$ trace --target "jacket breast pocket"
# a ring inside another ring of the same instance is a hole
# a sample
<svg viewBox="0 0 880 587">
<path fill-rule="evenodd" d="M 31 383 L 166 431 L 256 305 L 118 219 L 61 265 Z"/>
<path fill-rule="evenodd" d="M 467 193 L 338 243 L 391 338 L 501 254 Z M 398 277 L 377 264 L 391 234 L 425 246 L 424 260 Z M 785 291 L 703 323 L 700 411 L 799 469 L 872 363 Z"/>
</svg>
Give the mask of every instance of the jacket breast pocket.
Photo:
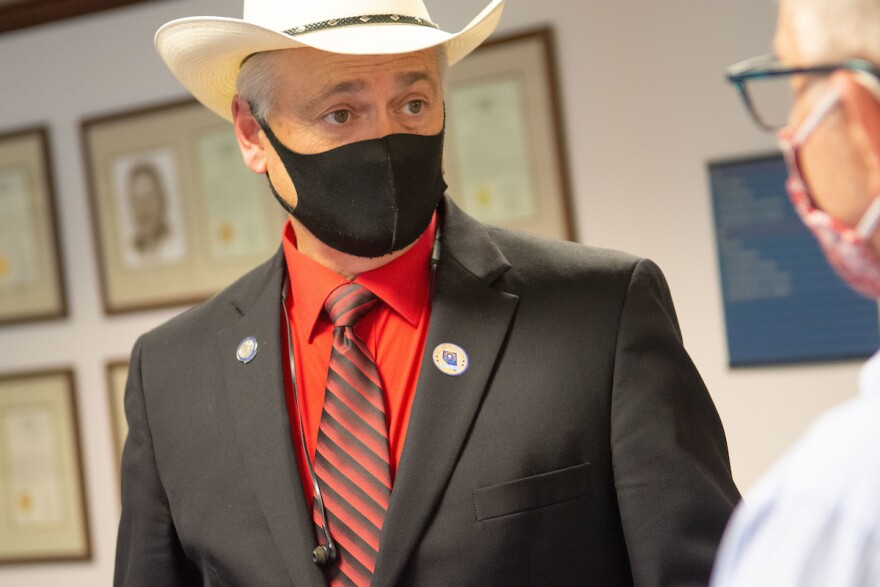
<svg viewBox="0 0 880 587">
<path fill-rule="evenodd" d="M 587 494 L 589 485 L 589 462 L 567 468 L 502 483 L 473 490 L 477 521 L 483 521 L 571 500 Z"/>
</svg>

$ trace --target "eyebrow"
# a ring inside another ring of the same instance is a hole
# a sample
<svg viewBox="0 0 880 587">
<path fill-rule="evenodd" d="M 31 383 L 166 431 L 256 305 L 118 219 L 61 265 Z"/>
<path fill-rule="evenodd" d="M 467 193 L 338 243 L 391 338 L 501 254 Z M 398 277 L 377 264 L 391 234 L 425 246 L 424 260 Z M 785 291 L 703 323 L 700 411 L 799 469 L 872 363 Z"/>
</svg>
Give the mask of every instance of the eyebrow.
<svg viewBox="0 0 880 587">
<path fill-rule="evenodd" d="M 320 103 L 333 96 L 340 94 L 353 94 L 361 92 L 366 88 L 367 84 L 366 80 L 349 80 L 336 83 L 331 83 L 326 85 L 318 92 L 316 96 L 308 101 L 303 108 L 303 112 L 309 112 L 318 108 Z"/>
<path fill-rule="evenodd" d="M 368 86 L 367 80 L 363 79 L 357 79 L 353 80 L 348 80 L 336 83 L 329 83 L 319 90 L 316 96 L 307 102 L 303 109 L 304 112 L 308 112 L 313 111 L 318 108 L 322 102 L 334 96 L 342 94 L 356 94 L 364 91 Z M 405 89 L 421 81 L 425 81 L 429 83 L 434 91 L 436 90 L 437 84 L 426 71 L 412 71 L 398 74 L 395 79 L 395 85 L 400 89 Z"/>
<path fill-rule="evenodd" d="M 395 83 L 399 88 L 406 88 L 411 86 L 420 81 L 427 81 L 434 89 L 436 85 L 427 72 L 421 71 L 413 71 L 411 72 L 405 72 L 396 76 Z"/>
</svg>

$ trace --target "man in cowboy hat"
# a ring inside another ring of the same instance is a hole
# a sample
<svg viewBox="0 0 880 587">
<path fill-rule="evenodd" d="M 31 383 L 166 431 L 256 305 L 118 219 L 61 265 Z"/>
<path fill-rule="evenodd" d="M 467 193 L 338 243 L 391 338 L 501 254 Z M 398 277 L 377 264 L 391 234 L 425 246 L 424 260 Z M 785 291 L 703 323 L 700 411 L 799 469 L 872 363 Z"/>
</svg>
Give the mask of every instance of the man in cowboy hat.
<svg viewBox="0 0 880 587">
<path fill-rule="evenodd" d="M 764 130 L 777 130 L 790 173 L 786 186 L 795 209 L 818 241 L 830 264 L 850 287 L 868 298 L 880 299 L 880 33 L 880 0 L 781 0 L 775 40 L 776 55 L 752 59 L 730 68 L 730 79 L 736 84 L 752 117 Z M 730 522 L 712 580 L 716 587 L 880 586 L 880 433 L 880 352 L 863 366 L 859 381 L 860 395 L 822 416 L 754 488 Z M 778 100 L 765 99 L 774 84 L 788 92 L 774 94 Z"/>
<path fill-rule="evenodd" d="M 390 585 L 698 585 L 707 582 L 718 538 L 739 495 L 732 483 L 723 429 L 711 400 L 682 343 L 671 299 L 660 270 L 650 261 L 619 253 L 541 239 L 482 225 L 461 212 L 446 195 L 441 170 L 444 72 L 489 36 L 500 16 L 503 0 L 495 0 L 457 35 L 436 29 L 420 0 L 247 0 L 243 19 L 193 18 L 167 23 L 156 35 L 158 50 L 182 83 L 207 106 L 232 122 L 246 164 L 266 178 L 290 218 L 277 255 L 210 300 L 142 337 L 134 347 L 125 404 L 130 431 L 125 447 L 116 576 L 117 585 L 319 585 L 323 584 Z"/>
</svg>

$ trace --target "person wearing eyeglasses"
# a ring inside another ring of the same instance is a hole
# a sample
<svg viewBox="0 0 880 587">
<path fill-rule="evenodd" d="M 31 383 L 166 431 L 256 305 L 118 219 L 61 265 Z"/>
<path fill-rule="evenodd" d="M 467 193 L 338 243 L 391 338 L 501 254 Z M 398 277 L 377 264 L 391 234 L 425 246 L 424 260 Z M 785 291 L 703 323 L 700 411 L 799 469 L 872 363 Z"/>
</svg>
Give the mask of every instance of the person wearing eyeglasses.
<svg viewBox="0 0 880 587">
<path fill-rule="evenodd" d="M 776 56 L 753 59 L 731 67 L 727 76 L 739 91 L 753 120 L 764 129 L 776 131 L 790 173 L 786 186 L 795 209 L 818 240 L 830 264 L 854 290 L 870 298 L 880 298 L 880 56 L 880 0 L 781 0 L 776 37 Z M 716 560 L 711 587 L 863 586 L 880 584 L 880 352 L 861 369 L 859 396 L 822 416 L 788 454 L 753 488 L 730 522 Z"/>
</svg>

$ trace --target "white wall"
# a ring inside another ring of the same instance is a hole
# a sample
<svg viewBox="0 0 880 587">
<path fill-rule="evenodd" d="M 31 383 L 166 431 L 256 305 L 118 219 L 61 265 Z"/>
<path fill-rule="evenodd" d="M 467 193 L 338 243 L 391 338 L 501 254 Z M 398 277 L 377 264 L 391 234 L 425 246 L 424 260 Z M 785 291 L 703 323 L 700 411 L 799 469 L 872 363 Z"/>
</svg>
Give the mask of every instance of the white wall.
<svg viewBox="0 0 880 587">
<path fill-rule="evenodd" d="M 741 488 L 747 488 L 820 412 L 854 393 L 858 367 L 856 363 L 735 370 L 727 369 L 723 318 L 705 163 L 708 159 L 772 150 L 773 139 L 753 129 L 723 77 L 723 67 L 740 59 L 770 51 L 776 3 L 771 0 L 663 0 L 541 0 L 509 0 L 500 32 L 511 32 L 543 23 L 555 26 L 577 229 L 582 241 L 653 257 L 665 270 L 675 298 L 687 346 L 711 390 L 727 429 L 735 476 Z M 186 96 L 151 48 L 154 29 L 174 17 L 204 14 L 240 16 L 240 0 L 175 0 L 150 3 L 0 36 L 0 131 L 43 123 L 50 127 L 70 309 L 68 320 L 0 329 L 0 372 L 67 365 L 75 367 L 93 552 L 92 562 L 0 567 L 0 584 L 12 586 L 101 585 L 111 583 L 118 504 L 118 488 L 104 370 L 107 360 L 125 358 L 137 334 L 173 316 L 174 310 L 109 317 L 102 314 L 79 135 L 80 119 Z M 480 9 L 482 0 L 428 1 L 435 21 L 450 31 L 462 26 Z"/>
</svg>

